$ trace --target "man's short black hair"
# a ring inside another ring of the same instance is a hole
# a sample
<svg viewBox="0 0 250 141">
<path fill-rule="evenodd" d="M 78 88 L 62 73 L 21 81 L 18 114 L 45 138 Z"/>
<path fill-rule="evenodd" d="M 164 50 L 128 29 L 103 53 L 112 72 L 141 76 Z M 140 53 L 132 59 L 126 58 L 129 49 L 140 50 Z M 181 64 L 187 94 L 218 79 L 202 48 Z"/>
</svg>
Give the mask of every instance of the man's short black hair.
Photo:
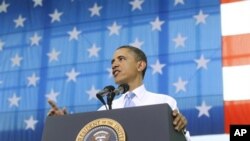
<svg viewBox="0 0 250 141">
<path fill-rule="evenodd" d="M 147 67 L 147 58 L 144 52 L 140 49 L 136 47 L 128 45 L 123 45 L 125 46 L 121 46 L 116 49 L 118 50 L 122 48 L 125 48 L 130 50 L 131 51 L 136 55 L 135 57 L 137 61 L 144 61 L 146 64 L 146 65 L 143 71 L 142 72 L 142 78 L 144 78 L 146 71 Z"/>
</svg>

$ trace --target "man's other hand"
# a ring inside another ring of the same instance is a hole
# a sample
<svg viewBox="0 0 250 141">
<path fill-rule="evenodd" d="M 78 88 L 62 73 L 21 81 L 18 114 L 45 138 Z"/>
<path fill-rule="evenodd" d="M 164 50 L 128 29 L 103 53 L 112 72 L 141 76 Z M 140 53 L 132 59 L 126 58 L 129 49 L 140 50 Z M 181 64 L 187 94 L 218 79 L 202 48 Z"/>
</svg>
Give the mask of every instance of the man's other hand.
<svg viewBox="0 0 250 141">
<path fill-rule="evenodd" d="M 185 130 L 187 123 L 187 121 L 185 117 L 179 112 L 177 111 L 179 110 L 174 110 L 173 113 L 174 120 L 173 123 L 175 130 L 180 131 L 181 131 Z"/>
</svg>

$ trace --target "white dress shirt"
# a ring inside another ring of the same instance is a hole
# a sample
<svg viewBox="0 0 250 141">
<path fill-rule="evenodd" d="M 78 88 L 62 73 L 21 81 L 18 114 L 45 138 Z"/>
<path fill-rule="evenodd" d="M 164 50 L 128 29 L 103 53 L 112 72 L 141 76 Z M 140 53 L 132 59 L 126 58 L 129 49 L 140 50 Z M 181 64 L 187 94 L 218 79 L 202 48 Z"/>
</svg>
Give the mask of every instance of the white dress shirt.
<svg viewBox="0 0 250 141">
<path fill-rule="evenodd" d="M 132 100 L 136 107 L 137 106 L 142 106 L 160 104 L 167 103 L 172 109 L 173 110 L 177 109 L 178 111 L 177 104 L 177 103 L 175 99 L 170 96 L 162 94 L 153 93 L 146 90 L 144 85 L 142 85 L 140 86 L 132 91 L 132 92 L 129 91 L 122 95 L 118 98 L 113 101 L 112 104 L 112 109 L 115 109 L 124 108 L 125 102 L 125 97 L 127 94 L 134 93 L 135 95 L 135 96 Z M 185 135 L 187 141 L 190 141 L 190 136 L 188 131 Z M 105 106 L 102 106 L 102 107 L 97 110 L 106 110 Z"/>
<path fill-rule="evenodd" d="M 142 85 L 131 92 L 135 94 L 135 96 L 132 100 L 135 104 L 135 106 L 143 106 L 148 105 L 161 104 L 165 103 L 169 104 L 172 109 L 172 110 L 177 109 L 177 104 L 175 99 L 167 95 L 153 93 L 146 90 L 144 85 Z M 126 95 L 132 93 L 128 91 L 129 92 L 127 92 L 119 97 L 120 98 L 115 99 L 112 103 L 112 109 L 124 108 L 125 101 L 125 97 Z M 98 110 L 105 110 L 105 107 L 103 106 Z"/>
</svg>

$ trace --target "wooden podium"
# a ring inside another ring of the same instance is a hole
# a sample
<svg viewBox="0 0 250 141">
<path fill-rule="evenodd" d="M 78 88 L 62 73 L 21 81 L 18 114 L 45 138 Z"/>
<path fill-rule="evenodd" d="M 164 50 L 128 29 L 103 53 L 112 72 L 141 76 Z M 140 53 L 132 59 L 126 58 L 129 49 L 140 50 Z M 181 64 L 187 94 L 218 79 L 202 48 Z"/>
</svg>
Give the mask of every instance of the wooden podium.
<svg viewBox="0 0 250 141">
<path fill-rule="evenodd" d="M 46 120 L 42 138 L 42 141 L 98 141 L 98 139 L 101 141 L 186 141 L 185 136 L 181 133 L 174 130 L 173 123 L 172 111 L 168 104 L 160 104 L 158 105 L 154 105 L 137 107 L 111 110 L 81 113 L 74 114 L 62 116 L 49 117 L 48 116 Z M 108 135 L 107 139 L 99 139 L 103 136 Z"/>
</svg>

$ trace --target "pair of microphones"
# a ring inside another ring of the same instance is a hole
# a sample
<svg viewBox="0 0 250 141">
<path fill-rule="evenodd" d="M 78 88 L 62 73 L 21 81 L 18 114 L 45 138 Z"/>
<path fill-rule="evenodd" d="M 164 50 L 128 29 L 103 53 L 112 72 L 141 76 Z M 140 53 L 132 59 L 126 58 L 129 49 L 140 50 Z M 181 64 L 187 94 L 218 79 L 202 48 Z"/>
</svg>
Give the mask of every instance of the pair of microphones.
<svg viewBox="0 0 250 141">
<path fill-rule="evenodd" d="M 104 87 L 104 89 L 100 91 L 96 94 L 96 96 L 102 103 L 106 108 L 107 110 L 105 99 L 104 101 L 103 97 L 107 96 L 107 103 L 109 107 L 109 109 L 112 109 L 112 102 L 115 96 L 126 93 L 129 89 L 129 85 L 127 84 L 121 84 L 121 86 L 120 84 L 116 90 L 115 87 L 111 85 Z"/>
</svg>

